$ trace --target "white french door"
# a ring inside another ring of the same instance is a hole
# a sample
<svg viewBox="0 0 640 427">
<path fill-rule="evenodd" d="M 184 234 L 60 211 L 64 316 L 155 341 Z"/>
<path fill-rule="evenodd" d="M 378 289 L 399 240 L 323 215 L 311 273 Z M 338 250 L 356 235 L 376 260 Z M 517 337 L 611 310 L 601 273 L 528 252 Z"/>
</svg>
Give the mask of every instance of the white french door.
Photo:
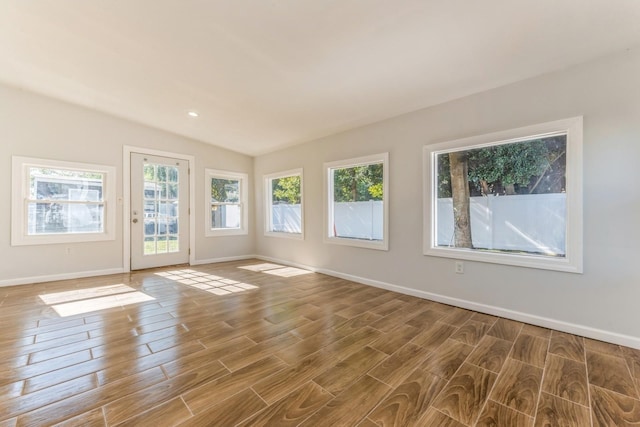
<svg viewBox="0 0 640 427">
<path fill-rule="evenodd" d="M 186 263 L 189 259 L 189 164 L 187 160 L 131 152 L 131 186 L 130 190 L 131 216 L 130 232 L 131 240 L 131 270 Z"/>
</svg>

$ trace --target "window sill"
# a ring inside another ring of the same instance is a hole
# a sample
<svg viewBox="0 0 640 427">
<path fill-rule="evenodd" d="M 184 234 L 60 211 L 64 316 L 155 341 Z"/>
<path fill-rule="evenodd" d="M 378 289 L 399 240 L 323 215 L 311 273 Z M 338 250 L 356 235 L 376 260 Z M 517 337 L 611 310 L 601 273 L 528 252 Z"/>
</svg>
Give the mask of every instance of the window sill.
<svg viewBox="0 0 640 427">
<path fill-rule="evenodd" d="M 268 231 L 263 234 L 267 237 L 272 237 L 289 239 L 296 240 L 304 240 L 304 234 L 302 233 L 298 233 L 278 232 Z"/>
<path fill-rule="evenodd" d="M 490 263 L 531 268 L 557 271 L 581 274 L 583 272 L 582 265 L 569 257 L 562 257 L 554 258 L 540 255 L 514 254 L 490 252 L 485 252 L 472 249 L 451 248 L 443 247 L 432 247 L 424 249 L 424 255 Z"/>
<path fill-rule="evenodd" d="M 324 242 L 329 244 L 333 244 L 363 248 L 384 251 L 388 251 L 388 241 L 385 240 L 381 241 L 368 240 L 351 238 L 333 237 L 325 237 Z"/>
</svg>

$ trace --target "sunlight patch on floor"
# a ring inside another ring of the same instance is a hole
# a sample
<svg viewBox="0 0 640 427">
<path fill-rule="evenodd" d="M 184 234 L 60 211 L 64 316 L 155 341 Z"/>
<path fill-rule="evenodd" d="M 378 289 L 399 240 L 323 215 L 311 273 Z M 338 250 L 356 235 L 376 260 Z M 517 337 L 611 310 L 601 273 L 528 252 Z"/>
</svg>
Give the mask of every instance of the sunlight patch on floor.
<svg viewBox="0 0 640 427">
<path fill-rule="evenodd" d="M 224 295 L 242 292 L 253 289 L 257 289 L 258 286 L 244 283 L 231 279 L 206 273 L 191 269 L 183 269 L 179 270 L 173 270 L 154 273 L 157 275 L 176 282 L 185 285 L 217 295 Z"/>
<path fill-rule="evenodd" d="M 254 264 L 238 267 L 238 268 L 251 271 L 257 272 L 261 272 L 274 269 L 283 268 L 284 266 L 276 264 L 270 263 L 263 263 L 259 264 Z"/>
<path fill-rule="evenodd" d="M 274 275 L 282 277 L 291 277 L 313 273 L 311 271 L 293 267 L 287 267 L 282 265 L 270 263 L 263 263 L 261 264 L 255 264 L 243 266 L 237 268 L 258 272 L 262 272 L 267 274 Z"/>
<path fill-rule="evenodd" d="M 132 304 L 154 300 L 155 298 L 143 293 L 123 284 L 112 285 L 47 294 L 39 295 L 39 298 L 46 304 L 52 307 L 60 317 L 65 317 L 118 307 L 122 307 Z"/>
</svg>

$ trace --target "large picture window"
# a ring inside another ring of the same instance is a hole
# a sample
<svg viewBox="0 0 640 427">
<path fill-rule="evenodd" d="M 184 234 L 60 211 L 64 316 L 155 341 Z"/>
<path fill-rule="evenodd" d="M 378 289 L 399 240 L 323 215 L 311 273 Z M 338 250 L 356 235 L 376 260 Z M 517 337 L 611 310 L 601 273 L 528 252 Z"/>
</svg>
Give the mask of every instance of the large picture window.
<svg viewBox="0 0 640 427">
<path fill-rule="evenodd" d="M 325 209 L 327 217 L 326 222 L 325 242 L 383 250 L 388 250 L 388 153 L 328 163 L 324 164 L 325 174 L 327 209 Z"/>
<path fill-rule="evenodd" d="M 425 189 L 425 254 L 473 260 L 575 272 L 582 271 L 582 118 L 575 118 L 503 132 L 458 140 L 425 147 L 426 184 Z"/>
<path fill-rule="evenodd" d="M 243 173 L 228 172 L 210 169 L 205 169 L 205 197 L 207 201 L 206 206 L 206 236 L 214 236 L 240 234 L 247 234 L 247 195 L 248 175 Z"/>
<path fill-rule="evenodd" d="M 265 176 L 265 234 L 271 236 L 288 237 L 300 239 L 304 239 L 304 233 L 303 186 L 302 168 L 289 171 L 272 174 Z"/>
<path fill-rule="evenodd" d="M 39 159 L 13 156 L 12 213 L 12 245 L 44 244 L 106 240 L 114 240 L 115 216 L 115 169 L 107 166 Z"/>
</svg>

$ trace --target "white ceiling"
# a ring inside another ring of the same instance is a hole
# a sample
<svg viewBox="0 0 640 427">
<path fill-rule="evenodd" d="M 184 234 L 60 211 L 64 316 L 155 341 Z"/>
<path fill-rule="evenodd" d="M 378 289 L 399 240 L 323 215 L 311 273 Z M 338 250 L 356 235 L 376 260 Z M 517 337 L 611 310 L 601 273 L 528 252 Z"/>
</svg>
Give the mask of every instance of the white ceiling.
<svg viewBox="0 0 640 427">
<path fill-rule="evenodd" d="M 250 155 L 256 155 L 331 134 L 597 58 L 640 45 L 640 0 L 161 0 L 0 0 L 0 81 Z M 186 115 L 190 109 L 201 114 L 195 119 Z"/>
</svg>

